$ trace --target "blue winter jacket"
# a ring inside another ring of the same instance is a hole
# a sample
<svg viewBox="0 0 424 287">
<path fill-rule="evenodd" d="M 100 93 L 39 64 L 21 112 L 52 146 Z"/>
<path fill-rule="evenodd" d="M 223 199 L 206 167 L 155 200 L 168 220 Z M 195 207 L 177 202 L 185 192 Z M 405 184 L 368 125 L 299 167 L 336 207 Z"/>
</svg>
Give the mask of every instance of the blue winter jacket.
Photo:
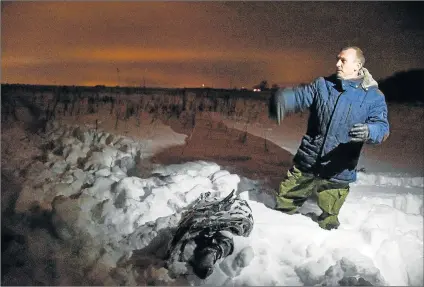
<svg viewBox="0 0 424 287">
<path fill-rule="evenodd" d="M 317 176 L 334 181 L 347 183 L 356 181 L 356 169 L 363 143 L 352 142 L 348 134 L 353 125 L 359 123 L 366 123 L 369 128 L 369 138 L 365 143 L 378 144 L 385 140 L 389 134 L 389 125 L 387 117 L 387 107 L 383 93 L 378 89 L 378 85 L 365 68 L 365 76 L 356 80 L 340 80 L 334 75 L 327 77 L 321 77 L 307 85 L 303 85 L 293 88 L 278 89 L 275 99 L 280 107 L 280 111 L 284 113 L 296 112 L 309 109 L 310 115 L 308 121 L 307 131 L 293 160 L 296 167 L 306 173 L 312 173 Z"/>
</svg>

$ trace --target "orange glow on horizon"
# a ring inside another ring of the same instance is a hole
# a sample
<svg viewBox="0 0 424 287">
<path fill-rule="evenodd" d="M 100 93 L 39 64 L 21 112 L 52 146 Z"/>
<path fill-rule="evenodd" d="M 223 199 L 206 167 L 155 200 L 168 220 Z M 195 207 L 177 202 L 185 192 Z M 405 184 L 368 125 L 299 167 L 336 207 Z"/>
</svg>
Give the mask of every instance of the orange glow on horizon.
<svg viewBox="0 0 424 287">
<path fill-rule="evenodd" d="M 266 79 L 269 84 L 288 85 L 309 82 L 319 76 L 324 76 L 334 72 L 335 66 L 334 58 L 340 48 L 348 43 L 362 47 L 367 57 L 367 67 L 376 79 L 389 76 L 395 72 L 424 66 L 422 52 L 418 47 L 422 40 L 413 30 L 405 30 L 400 19 L 396 19 L 386 4 L 359 2 L 270 2 L 145 2 L 141 1 L 101 2 L 60 1 L 54 2 L 2 1 L 1 78 L 2 83 L 77 85 L 92 83 L 103 85 L 140 86 L 145 80 L 147 86 L 179 87 L 204 85 L 212 87 L 229 88 L 245 86 L 249 88 Z M 389 21 L 384 25 L 374 17 L 369 17 L 363 12 L 371 9 Z M 334 17 L 344 19 L 336 26 L 328 25 L 328 20 Z M 370 42 L 369 34 L 378 35 Z M 118 80 L 117 67 L 121 70 Z M 400 34 L 403 41 L 397 41 Z M 325 9 L 326 13 L 316 13 Z"/>
</svg>

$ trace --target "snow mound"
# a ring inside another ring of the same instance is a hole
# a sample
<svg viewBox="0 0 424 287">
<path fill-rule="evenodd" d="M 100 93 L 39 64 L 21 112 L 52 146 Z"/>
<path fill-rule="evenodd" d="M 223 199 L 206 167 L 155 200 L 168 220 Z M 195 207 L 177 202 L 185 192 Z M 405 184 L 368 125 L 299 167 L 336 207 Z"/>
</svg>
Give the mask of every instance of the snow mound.
<svg viewBox="0 0 424 287">
<path fill-rule="evenodd" d="M 390 174 L 368 174 L 361 172 L 357 172 L 357 178 L 356 185 L 362 185 L 385 186 L 408 187 L 424 188 L 424 177 L 405 177 L 402 175 L 395 176 Z"/>
<path fill-rule="evenodd" d="M 52 222 L 57 234 L 67 242 L 78 242 L 87 250 L 83 255 L 96 266 L 107 266 L 105 274 L 123 262 L 134 262 L 134 271 L 139 267 L 133 257 L 143 255 L 147 262 L 154 262 L 154 258 L 161 260 L 174 233 L 183 211 L 203 193 L 209 193 L 218 198 L 224 198 L 235 188 L 239 197 L 247 201 L 251 209 L 255 224 L 249 237 L 234 236 L 234 251 L 229 257 L 218 260 L 211 275 L 203 280 L 193 275 L 187 275 L 188 284 L 193 285 L 348 285 L 362 284 L 385 285 L 423 285 L 423 208 L 422 179 L 359 173 L 357 184 L 353 185 L 339 216 L 341 226 L 336 230 L 327 231 L 322 229 L 308 217 L 301 214 L 289 215 L 271 209 L 272 199 L 264 195 L 263 188 L 259 182 L 243 178 L 224 170 L 215 163 L 199 161 L 167 166 L 158 166 L 146 177 L 137 176 L 137 162 L 149 152 L 144 142 L 102 132 L 86 131 L 72 127 L 55 126 L 49 134 L 50 144 L 46 151 L 44 164 L 34 165 L 25 180 L 23 189 L 17 202 L 17 209 L 27 210 L 33 202 L 51 202 Z M 177 284 L 161 266 L 156 273 L 158 285 Z M 314 201 L 308 201 L 301 209 L 317 211 Z M 112 285 L 119 285 L 123 281 L 113 281 Z M 131 276 L 130 271 L 121 276 Z"/>
</svg>

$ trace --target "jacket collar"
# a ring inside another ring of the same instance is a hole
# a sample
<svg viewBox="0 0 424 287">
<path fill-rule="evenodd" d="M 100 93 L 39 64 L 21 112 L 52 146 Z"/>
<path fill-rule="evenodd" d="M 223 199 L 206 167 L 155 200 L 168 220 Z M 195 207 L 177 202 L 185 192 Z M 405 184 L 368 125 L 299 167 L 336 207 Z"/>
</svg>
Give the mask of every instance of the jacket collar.
<svg viewBox="0 0 424 287">
<path fill-rule="evenodd" d="M 378 88 L 378 83 L 374 80 L 372 76 L 366 68 L 362 68 L 357 79 L 351 79 L 347 80 L 338 78 L 336 74 L 331 75 L 328 79 L 329 81 L 333 83 L 333 86 L 337 88 L 342 90 L 346 90 L 347 87 L 359 88 L 360 87 L 364 89 L 366 91 L 370 88 L 374 87 Z"/>
<path fill-rule="evenodd" d="M 372 76 L 366 68 L 362 68 L 359 73 L 363 80 L 361 84 L 362 88 L 366 90 L 367 90 L 371 87 L 375 87 L 378 88 L 378 83 L 374 80 Z"/>
</svg>

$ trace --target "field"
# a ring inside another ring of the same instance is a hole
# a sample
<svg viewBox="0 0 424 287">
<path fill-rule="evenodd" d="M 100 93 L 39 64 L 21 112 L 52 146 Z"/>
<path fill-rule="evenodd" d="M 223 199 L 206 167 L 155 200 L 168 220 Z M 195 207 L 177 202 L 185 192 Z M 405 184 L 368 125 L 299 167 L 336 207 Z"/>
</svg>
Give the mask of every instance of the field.
<svg viewBox="0 0 424 287">
<path fill-rule="evenodd" d="M 160 270 L 147 265 L 135 253 L 132 265 L 122 265 L 112 268 L 96 261 L 81 259 L 85 249 L 75 240 L 66 243 L 57 233 L 57 227 L 51 222 L 55 207 L 77 200 L 77 194 L 58 201 L 59 190 L 55 186 L 57 180 L 67 180 L 66 176 L 47 179 L 45 183 L 34 180 L 43 174 L 47 174 L 58 167 L 50 164 L 63 150 L 53 149 L 54 145 L 47 135 L 52 130 L 52 126 L 72 127 L 75 137 L 86 131 L 94 135 L 107 133 L 116 138 L 123 136 L 137 142 L 142 142 L 151 153 L 143 155 L 131 175 L 143 178 L 150 176 L 155 167 L 198 160 L 218 163 L 224 169 L 243 177 L 261 182 L 261 193 L 274 193 L 287 170 L 291 165 L 292 156 L 306 127 L 307 113 L 288 116 L 280 126 L 269 120 L 267 114 L 267 104 L 269 93 L 254 93 L 243 91 L 200 89 L 182 89 L 178 90 L 156 89 L 147 90 L 137 89 L 62 87 L 2 86 L 2 140 L 1 144 L 2 180 L 2 278 L 4 285 L 32 285 L 36 284 L 65 285 L 143 284 L 161 275 Z M 390 139 L 381 146 L 366 146 L 360 164 L 368 172 L 407 173 L 423 177 L 423 133 L 424 108 L 412 105 L 389 104 L 389 117 L 391 128 Z M 130 270 L 138 270 L 139 276 L 131 281 Z M 92 144 L 90 154 L 95 153 L 97 148 Z M 64 213 L 72 215 L 71 209 Z M 177 286 L 186 283 L 177 281 Z"/>
</svg>

